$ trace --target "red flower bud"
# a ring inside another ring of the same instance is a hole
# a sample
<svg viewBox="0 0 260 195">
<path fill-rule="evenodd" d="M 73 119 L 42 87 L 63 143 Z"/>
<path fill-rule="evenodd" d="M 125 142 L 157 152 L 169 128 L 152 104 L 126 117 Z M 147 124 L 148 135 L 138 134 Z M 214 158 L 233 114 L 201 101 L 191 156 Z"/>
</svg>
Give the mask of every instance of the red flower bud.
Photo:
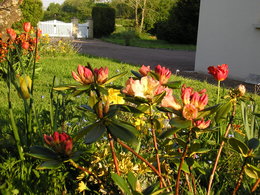
<svg viewBox="0 0 260 195">
<path fill-rule="evenodd" d="M 16 35 L 17 36 L 15 31 L 11 28 L 7 28 L 6 31 L 12 41 L 14 41 L 16 39 Z"/>
<path fill-rule="evenodd" d="M 206 121 L 204 121 L 203 117 L 202 119 L 194 122 L 194 126 L 195 126 L 200 129 L 204 129 L 208 128 L 211 122 L 210 120 Z"/>
<path fill-rule="evenodd" d="M 142 76 L 147 76 L 147 75 L 151 70 L 150 71 L 150 66 L 141 65 L 143 66 L 139 69 L 139 73 L 140 72 Z"/>
<path fill-rule="evenodd" d="M 29 46 L 29 43 L 27 42 L 23 42 L 22 44 L 22 48 L 26 50 L 28 50 Z"/>
<path fill-rule="evenodd" d="M 212 75 L 213 75 L 214 78 L 219 81 L 222 81 L 226 79 L 228 75 L 229 69 L 228 71 L 228 66 L 227 64 L 223 64 L 221 65 L 216 66 L 218 67 L 212 66 L 208 67 L 208 73 Z"/>
<path fill-rule="evenodd" d="M 102 67 L 98 69 L 94 69 L 95 74 L 97 79 L 97 83 L 100 84 L 101 84 L 105 83 L 108 77 L 108 73 L 109 71 L 107 67 L 104 68 Z"/>
<path fill-rule="evenodd" d="M 26 22 L 23 24 L 23 28 L 25 32 L 30 32 L 31 28 L 31 23 L 30 22 Z"/>
<path fill-rule="evenodd" d="M 159 65 L 158 64 L 155 68 L 155 72 L 159 77 L 159 82 L 162 84 L 166 84 L 168 81 L 172 73 L 171 72 L 168 68 L 164 67 L 162 67 Z"/>
</svg>

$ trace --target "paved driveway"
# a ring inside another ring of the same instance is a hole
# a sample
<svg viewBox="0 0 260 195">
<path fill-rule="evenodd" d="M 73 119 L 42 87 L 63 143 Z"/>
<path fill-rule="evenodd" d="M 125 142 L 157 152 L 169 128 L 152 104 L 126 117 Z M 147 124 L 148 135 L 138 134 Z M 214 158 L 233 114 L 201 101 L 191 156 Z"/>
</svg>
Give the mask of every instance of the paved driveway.
<svg viewBox="0 0 260 195">
<path fill-rule="evenodd" d="M 193 71 L 195 63 L 195 51 L 177 51 L 162 49 L 157 49 L 141 48 L 129 46 L 123 46 L 105 42 L 95 39 L 91 40 L 81 41 L 74 41 L 81 46 L 80 52 L 84 54 L 89 54 L 95 56 L 105 57 L 115 59 L 127 63 L 135 65 L 146 65 L 155 66 L 159 64 L 163 66 L 167 66 L 169 68 L 174 72 L 177 68 L 181 71 Z"/>
</svg>

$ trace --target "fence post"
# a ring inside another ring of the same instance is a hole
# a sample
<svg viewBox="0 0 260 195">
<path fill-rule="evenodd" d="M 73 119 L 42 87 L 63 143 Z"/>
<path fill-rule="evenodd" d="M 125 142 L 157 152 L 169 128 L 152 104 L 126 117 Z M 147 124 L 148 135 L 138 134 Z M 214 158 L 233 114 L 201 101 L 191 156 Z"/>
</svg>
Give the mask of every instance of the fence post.
<svg viewBox="0 0 260 195">
<path fill-rule="evenodd" d="M 72 20 L 71 18 L 72 26 L 72 36 L 76 39 L 77 38 L 78 30 L 78 19 L 77 18 L 73 18 Z"/>
<path fill-rule="evenodd" d="M 87 29 L 88 31 L 87 30 L 88 34 L 87 38 L 88 38 L 92 39 L 93 37 L 93 20 L 92 19 L 88 19 L 86 22 L 88 25 Z"/>
</svg>

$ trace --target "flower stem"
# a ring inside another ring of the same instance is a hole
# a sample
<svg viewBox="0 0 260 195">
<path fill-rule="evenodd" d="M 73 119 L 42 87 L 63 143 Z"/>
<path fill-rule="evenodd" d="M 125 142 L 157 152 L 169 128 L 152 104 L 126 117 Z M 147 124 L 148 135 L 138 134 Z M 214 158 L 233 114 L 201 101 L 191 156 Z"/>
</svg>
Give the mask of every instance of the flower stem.
<svg viewBox="0 0 260 195">
<path fill-rule="evenodd" d="M 175 188 L 175 195 L 178 195 L 179 193 L 179 189 L 180 181 L 182 166 L 184 162 L 185 158 L 187 154 L 188 148 L 189 142 L 190 144 L 190 139 L 192 131 L 190 130 L 188 134 L 188 136 L 185 148 L 181 157 L 180 165 L 179 165 L 177 177 Z"/>
<path fill-rule="evenodd" d="M 219 159 L 225 143 L 225 141 L 223 140 L 220 145 L 220 147 L 217 154 L 213 169 L 212 170 L 210 177 L 207 191 L 207 195 L 210 195 L 212 185 L 214 177 L 214 173 L 215 174 Z M 233 103 L 233 109 L 232 114 L 230 118 L 229 122 L 226 128 L 226 133 L 225 131 L 224 138 L 226 138 L 227 137 L 230 129 L 232 125 L 236 111 L 236 105 L 237 104 Z"/>
<path fill-rule="evenodd" d="M 238 180 L 236 184 L 236 186 L 233 192 L 232 191 L 232 195 L 235 195 L 237 192 L 242 182 L 243 176 L 247 161 L 248 158 L 245 158 L 244 162 L 239 175 Z"/>
<path fill-rule="evenodd" d="M 218 80 L 218 84 L 217 95 L 217 99 L 216 103 L 218 104 L 219 103 L 220 89 L 220 82 L 222 82 Z"/>
<path fill-rule="evenodd" d="M 116 171 L 117 174 L 120 175 L 120 171 L 119 170 L 117 158 L 114 150 L 114 141 L 110 133 L 108 133 L 108 136 L 111 150 L 114 163 Z"/>
<path fill-rule="evenodd" d="M 260 178 L 259 178 L 254 185 L 251 190 L 251 193 L 255 191 L 257 188 L 260 182 Z"/>
<path fill-rule="evenodd" d="M 117 141 L 121 146 L 125 148 L 132 153 L 138 158 L 143 161 L 146 165 L 150 167 L 154 173 L 156 173 L 159 177 L 160 178 L 161 178 L 164 188 L 165 187 L 167 186 L 163 178 L 156 168 L 145 159 L 140 155 L 136 152 L 130 147 L 118 139 L 117 140 Z"/>
</svg>

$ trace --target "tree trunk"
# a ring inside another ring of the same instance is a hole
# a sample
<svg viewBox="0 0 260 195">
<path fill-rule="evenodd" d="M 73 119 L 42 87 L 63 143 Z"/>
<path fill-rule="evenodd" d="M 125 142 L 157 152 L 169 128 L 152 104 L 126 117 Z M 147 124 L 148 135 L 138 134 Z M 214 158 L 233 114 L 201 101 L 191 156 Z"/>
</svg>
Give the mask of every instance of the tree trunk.
<svg viewBox="0 0 260 195">
<path fill-rule="evenodd" d="M 144 21 L 146 10 L 146 1 L 148 0 L 143 0 L 143 4 L 141 18 L 140 26 L 139 30 L 140 34 L 143 30 Z"/>
</svg>

